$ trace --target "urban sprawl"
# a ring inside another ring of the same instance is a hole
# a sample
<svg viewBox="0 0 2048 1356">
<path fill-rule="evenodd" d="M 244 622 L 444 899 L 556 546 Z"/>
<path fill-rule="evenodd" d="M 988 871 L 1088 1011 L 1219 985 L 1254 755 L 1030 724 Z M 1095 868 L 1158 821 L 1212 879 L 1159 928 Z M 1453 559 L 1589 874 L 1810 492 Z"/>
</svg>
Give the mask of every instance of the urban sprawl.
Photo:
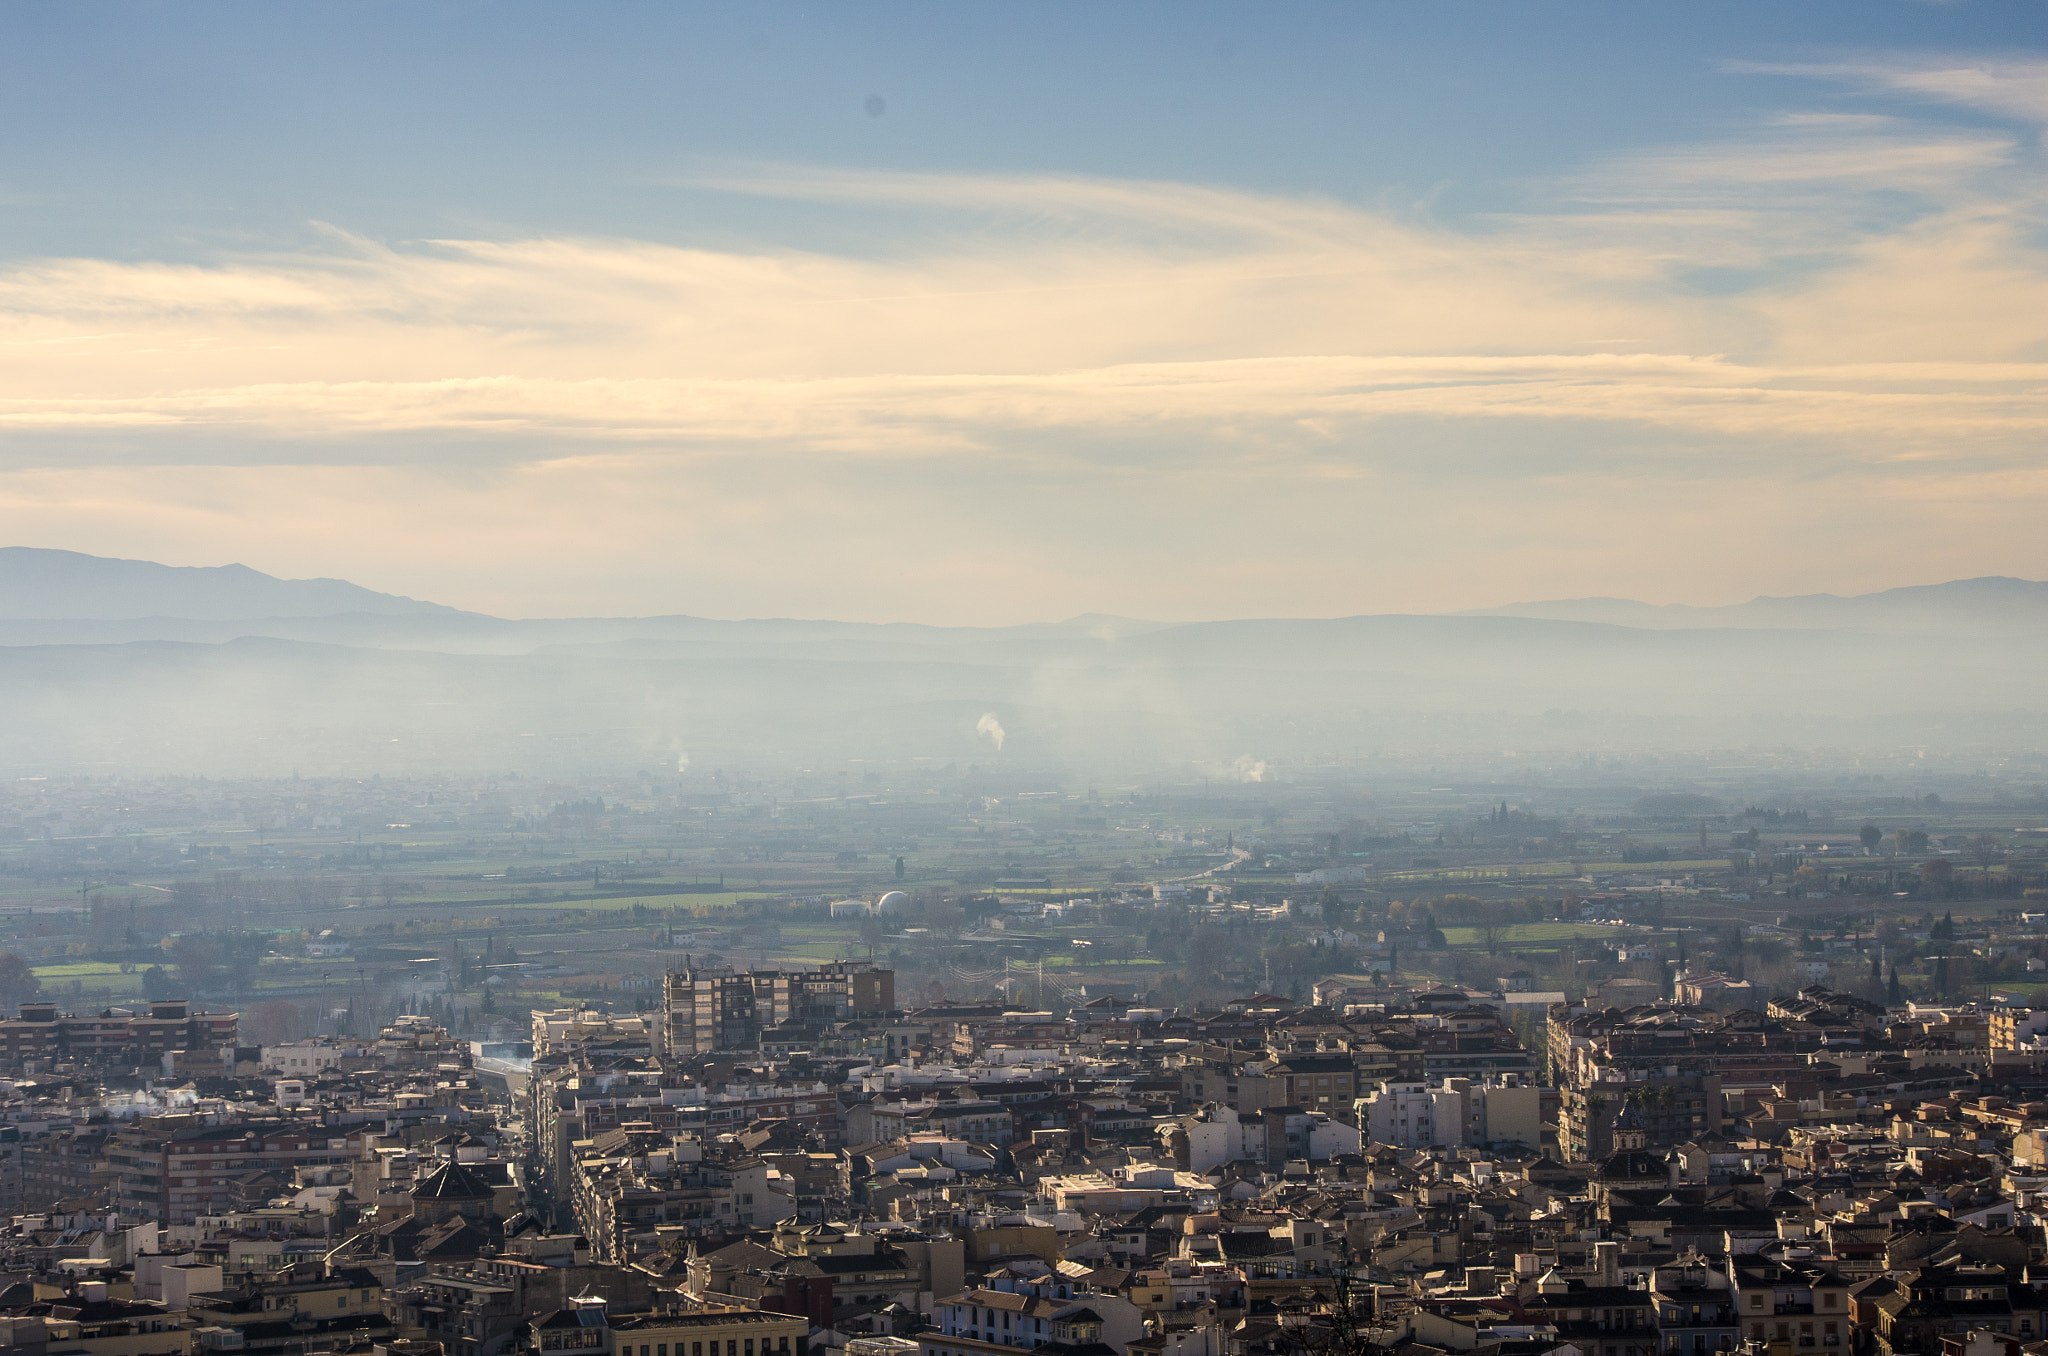
<svg viewBox="0 0 2048 1356">
<path fill-rule="evenodd" d="M 30 780 L 0 794 L 0 1185 L 0 1348 L 41 1356 L 355 1352 L 439 1356 L 1000 1356 L 1294 1356 L 1311 1352 L 1507 1356 L 2045 1356 L 2048 1333 L 2048 808 L 2037 782 L 1904 756 L 1843 766 L 1529 760 L 1514 782 L 1472 767 L 1240 769 L 1193 783 L 1094 788 L 977 768 L 868 764 L 758 776 L 703 769 L 611 779 Z"/>
</svg>

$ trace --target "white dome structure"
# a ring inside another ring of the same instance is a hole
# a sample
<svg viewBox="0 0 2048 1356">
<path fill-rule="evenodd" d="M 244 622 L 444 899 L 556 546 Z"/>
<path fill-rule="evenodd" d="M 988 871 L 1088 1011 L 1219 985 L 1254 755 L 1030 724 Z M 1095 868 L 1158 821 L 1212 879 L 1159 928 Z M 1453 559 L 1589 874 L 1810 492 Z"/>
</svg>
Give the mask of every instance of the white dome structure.
<svg viewBox="0 0 2048 1356">
<path fill-rule="evenodd" d="M 889 891 L 881 896 L 874 906 L 875 912 L 880 913 L 897 911 L 909 905 L 909 896 L 904 891 Z"/>
</svg>

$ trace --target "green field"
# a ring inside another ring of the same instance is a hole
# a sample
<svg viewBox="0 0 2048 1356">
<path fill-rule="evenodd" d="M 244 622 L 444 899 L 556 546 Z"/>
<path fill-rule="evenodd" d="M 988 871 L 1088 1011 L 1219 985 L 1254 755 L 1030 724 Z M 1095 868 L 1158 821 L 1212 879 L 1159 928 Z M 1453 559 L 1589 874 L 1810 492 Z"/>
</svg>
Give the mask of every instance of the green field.
<svg viewBox="0 0 2048 1356">
<path fill-rule="evenodd" d="M 1606 926 L 1557 922 L 1511 924 L 1499 930 L 1495 940 L 1496 948 L 1532 943 L 1564 941 L 1580 938 L 1598 938 L 1612 940 L 1625 934 L 1622 929 Z M 1483 931 L 1476 927 L 1449 927 L 1442 929 L 1446 939 L 1453 947 L 1482 946 L 1486 943 Z"/>
<path fill-rule="evenodd" d="M 77 962 L 34 966 L 34 972 L 39 980 L 98 978 L 121 975 L 118 964 L 107 962 Z"/>
<path fill-rule="evenodd" d="M 530 911 L 572 912 L 577 911 L 604 912 L 630 911 L 636 904 L 645 906 L 651 913 L 665 916 L 671 907 L 687 912 L 693 909 L 730 907 L 743 901 L 776 897 L 758 892 L 736 892 L 652 896 L 591 900 L 493 900 L 470 898 L 440 902 L 441 907 L 471 908 L 494 913 Z"/>
<path fill-rule="evenodd" d="M 1576 877 L 1582 874 L 1590 863 L 1583 861 L 1578 863 L 1556 861 L 1521 863 L 1505 866 L 1417 868 L 1387 872 L 1381 879 L 1388 881 L 1413 882 L 1441 880 L 1475 880 L 1559 877 Z M 1596 863 L 1600 869 L 1611 869 L 1611 863 Z"/>
<path fill-rule="evenodd" d="M 1418 883 L 1428 881 L 1487 880 L 1551 878 L 1575 878 L 1588 872 L 1653 874 L 1677 872 L 1722 871 L 1728 868 L 1729 860 L 1726 856 L 1657 862 L 1624 863 L 1590 850 L 1588 855 L 1575 861 L 1564 860 L 1517 863 L 1510 865 L 1470 867 L 1418 868 L 1388 872 L 1381 879 L 1390 882 Z"/>
</svg>

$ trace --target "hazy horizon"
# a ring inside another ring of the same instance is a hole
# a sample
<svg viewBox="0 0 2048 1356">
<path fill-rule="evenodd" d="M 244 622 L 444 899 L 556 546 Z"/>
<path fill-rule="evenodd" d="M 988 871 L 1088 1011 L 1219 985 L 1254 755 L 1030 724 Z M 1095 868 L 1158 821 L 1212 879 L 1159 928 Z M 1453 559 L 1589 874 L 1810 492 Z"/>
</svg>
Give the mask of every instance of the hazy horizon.
<svg viewBox="0 0 2048 1356">
<path fill-rule="evenodd" d="M 1032 617 L 994 626 L 1032 628 L 1100 621 L 1168 625 L 1257 620 L 1335 621 L 1371 617 L 1435 617 L 1515 615 L 1518 608 L 1587 604 L 1623 604 L 1657 611 L 1730 612 L 1752 603 L 1844 602 L 1873 599 L 1881 595 L 1950 589 L 1968 585 L 2048 585 L 2048 581 L 2023 579 L 2013 576 L 1981 576 L 1968 579 L 1928 580 L 1860 594 L 1838 594 L 1821 591 L 1788 591 L 1710 602 L 1687 599 L 1653 599 L 1608 593 L 1553 599 L 1518 597 L 1479 607 L 1428 611 L 1397 609 L 1371 613 L 1287 614 L 1271 613 L 1253 617 L 1224 614 L 1168 617 L 1137 617 L 1097 609 L 1061 616 Z M 592 610 L 556 614 L 486 613 L 460 608 L 454 610 L 507 621 L 616 620 L 676 618 L 723 622 L 784 621 L 943 628 L 960 626 L 916 617 L 851 618 L 828 616 L 719 616 L 703 613 L 620 614 Z M 94 565 L 132 565 L 214 573 L 250 571 L 271 582 L 286 585 L 346 585 L 360 590 L 358 581 L 328 576 L 289 579 L 257 570 L 243 561 L 195 562 L 148 561 L 132 557 L 98 556 L 65 548 L 34 547 L 25 549 L 42 554 L 80 557 Z M 0 543 L 0 621 L 23 619 L 31 614 L 10 607 L 9 556 L 22 550 L 20 543 Z M 446 601 L 417 592 L 382 593 L 378 596 L 439 610 L 452 608 Z M 104 620 L 187 617 L 170 605 L 159 611 L 104 616 Z M 46 611 L 50 619 L 71 620 L 100 613 L 73 613 L 58 607 Z M 347 601 L 331 604 L 335 614 L 351 610 Z M 265 615 L 259 608 L 248 613 L 251 618 Z"/>
<path fill-rule="evenodd" d="M 0 187 L 0 546 L 0 601 L 0 770 L 558 769 L 978 757 L 1083 775 L 1213 776 L 1443 751 L 1489 760 L 1769 746 L 1979 759 L 2043 745 L 2048 586 L 2048 49 L 2036 6 L 2017 3 L 1527 7 L 1444 5 L 813 6 L 479 5 L 338 10 L 229 4 L 18 7 L 0 13 L 0 112 L 13 130 Z"/>
</svg>

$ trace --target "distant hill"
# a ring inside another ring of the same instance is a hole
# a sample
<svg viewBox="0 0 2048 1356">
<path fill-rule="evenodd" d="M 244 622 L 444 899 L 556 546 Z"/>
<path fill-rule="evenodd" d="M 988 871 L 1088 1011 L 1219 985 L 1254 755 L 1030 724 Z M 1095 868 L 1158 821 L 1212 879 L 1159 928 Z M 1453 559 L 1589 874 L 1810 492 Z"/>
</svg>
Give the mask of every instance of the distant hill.
<svg viewBox="0 0 2048 1356">
<path fill-rule="evenodd" d="M 692 617 L 503 619 L 371 591 L 340 580 L 281 580 L 241 566 L 187 568 L 15 547 L 0 557 L 0 777 L 85 769 L 239 773 L 513 770 L 573 774 L 595 769 L 824 764 L 886 757 L 971 771 L 992 761 L 1142 778 L 1159 768 L 1195 768 L 1229 781 L 1269 759 L 1314 762 L 1395 752 L 1740 748 L 1796 742 L 1838 747 L 1965 743 L 2040 747 L 2048 735 L 2039 676 L 2048 663 L 2048 584 L 1987 578 L 1852 597 L 1762 598 L 1727 608 L 1658 607 L 1613 598 L 1522 604 L 1485 614 L 1275 618 L 1166 624 L 1098 615 L 1017 627 L 952 627 L 791 619 L 716 620 Z M 990 715 L 1008 732 L 999 749 L 983 731 Z"/>
<path fill-rule="evenodd" d="M 1940 632 L 1979 632 L 2048 623 L 2048 582 L 1993 576 L 1848 596 L 1817 594 L 1783 597 L 1760 596 L 1745 603 L 1716 607 L 1649 604 L 1631 600 L 1601 597 L 1517 603 L 1459 614 L 1598 623 L 1648 629 L 1738 628 L 1904 630 Z"/>
<path fill-rule="evenodd" d="M 210 567 L 175 567 L 146 561 L 106 558 L 64 550 L 0 547 L 0 619 L 105 621 L 163 617 L 213 621 L 371 614 L 385 616 L 462 616 L 456 609 L 374 591 L 337 579 L 284 580 L 238 564 Z"/>
</svg>

